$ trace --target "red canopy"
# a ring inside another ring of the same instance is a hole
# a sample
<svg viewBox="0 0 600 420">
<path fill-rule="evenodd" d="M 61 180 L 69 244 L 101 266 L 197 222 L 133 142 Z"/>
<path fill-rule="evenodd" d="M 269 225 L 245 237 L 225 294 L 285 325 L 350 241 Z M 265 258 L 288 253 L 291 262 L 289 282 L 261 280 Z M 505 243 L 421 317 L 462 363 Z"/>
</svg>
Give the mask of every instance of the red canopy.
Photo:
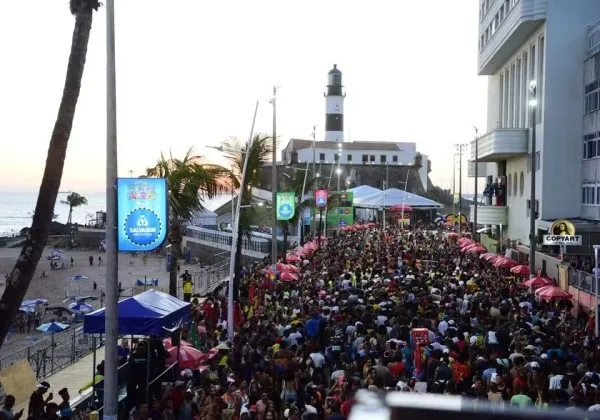
<svg viewBox="0 0 600 420">
<path fill-rule="evenodd" d="M 488 261 L 492 261 L 500 257 L 500 255 L 494 253 L 488 252 L 481 255 L 480 254 L 480 258 L 485 260 Z"/>
<path fill-rule="evenodd" d="M 163 344 L 166 349 L 173 347 L 172 342 L 170 337 L 163 339 Z M 186 346 L 192 347 L 192 344 L 184 340 L 180 340 L 181 345 Z"/>
<path fill-rule="evenodd" d="M 532 287 L 532 286 L 536 287 L 543 286 L 553 286 L 553 281 L 549 279 L 542 277 L 538 276 L 538 277 L 533 278 L 523 282 L 523 285 L 527 287 Z"/>
<path fill-rule="evenodd" d="M 295 281 L 298 279 L 296 275 L 295 275 L 290 272 L 284 272 L 280 274 L 280 279 L 284 281 Z"/>
<path fill-rule="evenodd" d="M 498 258 L 494 261 L 493 266 L 497 268 L 511 268 L 517 265 L 517 262 L 509 258 L 503 257 L 499 257 L 501 258 Z"/>
<path fill-rule="evenodd" d="M 525 276 L 530 274 L 530 271 L 529 266 L 521 264 L 513 267 L 510 270 L 510 272 L 516 274 Z"/>
<path fill-rule="evenodd" d="M 547 300 L 558 300 L 571 299 L 573 296 L 569 293 L 555 286 L 545 286 L 535 290 L 535 294 L 542 299 Z"/>
</svg>

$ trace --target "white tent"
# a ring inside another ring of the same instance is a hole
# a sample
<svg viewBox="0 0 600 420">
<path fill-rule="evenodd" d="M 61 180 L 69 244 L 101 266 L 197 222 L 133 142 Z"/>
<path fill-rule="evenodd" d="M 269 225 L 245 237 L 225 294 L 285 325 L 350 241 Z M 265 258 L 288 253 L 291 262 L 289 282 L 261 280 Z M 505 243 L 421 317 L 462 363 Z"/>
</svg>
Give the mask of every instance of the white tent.
<svg viewBox="0 0 600 420">
<path fill-rule="evenodd" d="M 355 199 L 382 192 L 382 190 L 376 188 L 371 186 L 366 185 L 362 185 L 357 187 L 346 190 L 349 192 L 353 192 L 354 198 Z"/>
<path fill-rule="evenodd" d="M 384 206 L 387 208 L 397 205 L 401 205 L 403 204 L 418 209 L 424 209 L 443 208 L 443 205 L 427 198 L 401 190 L 395 188 L 391 188 L 381 192 L 354 199 L 354 206 L 361 208 L 380 208 Z"/>
</svg>

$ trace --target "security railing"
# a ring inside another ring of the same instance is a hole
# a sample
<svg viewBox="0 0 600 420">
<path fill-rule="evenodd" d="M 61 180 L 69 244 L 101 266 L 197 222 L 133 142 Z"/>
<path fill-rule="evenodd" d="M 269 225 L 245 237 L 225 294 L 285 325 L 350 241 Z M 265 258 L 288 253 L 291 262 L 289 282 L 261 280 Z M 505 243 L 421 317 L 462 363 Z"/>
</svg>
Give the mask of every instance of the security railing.
<svg viewBox="0 0 600 420">
<path fill-rule="evenodd" d="M 216 231 L 211 231 L 207 229 L 189 228 L 186 229 L 186 236 L 213 243 L 220 245 L 225 245 L 231 247 L 234 242 L 231 233 Z M 242 236 L 242 248 L 246 250 L 252 251 L 264 254 L 269 254 L 271 249 L 271 243 L 268 239 L 256 238 L 249 238 L 246 236 Z"/>
<path fill-rule="evenodd" d="M 223 261 L 208 267 L 203 267 L 196 271 L 191 272 L 193 284 L 193 295 L 204 295 L 209 293 L 221 282 L 229 276 L 229 259 Z M 181 298 L 183 295 L 183 282 L 180 277 L 178 280 L 178 293 Z"/>
<path fill-rule="evenodd" d="M 569 284 L 581 290 L 589 292 L 595 294 L 596 290 L 595 283 L 595 276 L 589 273 L 574 269 L 569 269 Z"/>
<path fill-rule="evenodd" d="M 83 332 L 81 327 L 54 334 L 54 337 L 47 337 L 27 347 L 6 356 L 0 358 L 0 370 L 4 369 L 23 360 L 28 360 L 34 373 L 39 380 L 44 379 L 74 363 L 93 351 L 93 345 L 91 337 Z M 5 393 L 0 385 L 0 400 L 4 399 Z"/>
</svg>

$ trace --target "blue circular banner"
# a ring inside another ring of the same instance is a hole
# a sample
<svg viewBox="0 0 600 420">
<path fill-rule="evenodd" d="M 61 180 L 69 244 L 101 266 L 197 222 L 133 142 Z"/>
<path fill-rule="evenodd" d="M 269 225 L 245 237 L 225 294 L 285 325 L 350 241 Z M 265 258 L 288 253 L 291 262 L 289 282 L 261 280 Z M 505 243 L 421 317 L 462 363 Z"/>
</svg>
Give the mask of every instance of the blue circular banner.
<svg viewBox="0 0 600 420">
<path fill-rule="evenodd" d="M 124 224 L 124 227 L 127 238 L 133 243 L 140 246 L 149 246 L 159 238 L 162 228 L 162 224 L 158 216 L 152 210 L 141 208 L 132 211 L 127 217 Z"/>
<path fill-rule="evenodd" d="M 291 218 L 293 214 L 293 209 L 291 205 L 287 203 L 286 203 L 279 205 L 279 214 L 282 218 L 287 219 Z"/>
</svg>

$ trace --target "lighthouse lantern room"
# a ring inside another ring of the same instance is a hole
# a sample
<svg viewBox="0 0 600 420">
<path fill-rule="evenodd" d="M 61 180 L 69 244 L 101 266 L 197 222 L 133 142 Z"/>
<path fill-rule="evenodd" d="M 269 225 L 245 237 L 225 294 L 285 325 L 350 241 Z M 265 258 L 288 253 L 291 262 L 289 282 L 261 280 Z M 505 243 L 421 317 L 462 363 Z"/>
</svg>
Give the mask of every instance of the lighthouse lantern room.
<svg viewBox="0 0 600 420">
<path fill-rule="evenodd" d="M 325 140 L 328 141 L 344 142 L 343 115 L 345 93 L 343 93 L 342 76 L 342 72 L 338 69 L 336 64 L 334 64 L 334 68 L 328 72 L 328 78 L 327 91 L 325 95 L 326 101 L 326 125 L 325 129 L 326 133 Z"/>
</svg>

